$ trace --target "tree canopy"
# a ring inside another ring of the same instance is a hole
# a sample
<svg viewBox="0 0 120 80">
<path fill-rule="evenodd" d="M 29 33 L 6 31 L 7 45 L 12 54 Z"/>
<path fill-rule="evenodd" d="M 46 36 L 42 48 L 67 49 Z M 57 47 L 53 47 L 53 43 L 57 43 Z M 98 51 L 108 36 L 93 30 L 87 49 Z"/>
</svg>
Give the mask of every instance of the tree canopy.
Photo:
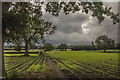
<svg viewBox="0 0 120 80">
<path fill-rule="evenodd" d="M 115 14 L 115 13 L 111 11 L 112 7 L 108 7 L 103 5 L 103 2 L 59 2 L 61 3 L 55 2 L 48 2 L 46 5 L 46 12 L 48 12 L 55 16 L 58 16 L 61 10 L 67 15 L 71 13 L 75 13 L 76 12 L 81 11 L 86 14 L 88 14 L 91 10 L 92 14 L 90 15 L 97 18 L 99 23 L 101 23 L 105 18 L 105 16 L 107 16 L 111 19 L 113 20 L 113 24 L 117 24 L 115 23 L 120 22 L 118 15 L 119 17 L 119 13 Z"/>
<path fill-rule="evenodd" d="M 46 49 L 44 50 L 49 51 L 54 50 L 54 46 L 50 43 L 49 44 L 48 42 L 44 44 L 43 49 Z"/>
<path fill-rule="evenodd" d="M 114 47 L 115 43 L 114 44 L 114 40 L 113 40 L 107 36 L 105 35 L 101 35 L 103 36 L 99 36 L 96 40 L 95 43 L 97 48 L 100 49 L 104 49 L 104 52 L 107 52 L 105 50 L 110 48 L 113 47 Z"/>
<path fill-rule="evenodd" d="M 52 35 L 50 34 L 54 33 L 54 31 L 56 27 L 54 26 L 52 26 L 52 22 L 46 21 L 42 19 L 41 18 L 42 14 L 41 9 L 41 7 L 36 4 L 36 6 L 34 3 L 34 5 L 30 3 L 17 3 L 12 5 L 13 9 L 10 10 L 9 13 L 13 13 L 11 14 L 16 15 L 20 17 L 21 18 L 17 18 L 19 19 L 19 23 L 14 26 L 16 27 L 14 27 L 11 25 L 12 26 L 7 29 L 9 30 L 8 34 L 13 36 L 10 36 L 12 37 L 6 40 L 9 40 L 11 42 L 17 42 L 15 41 L 24 42 L 25 44 L 25 55 L 28 55 L 28 46 L 32 44 L 30 43 L 40 43 L 41 39 L 44 43 L 44 37 L 47 35 Z M 15 28 L 14 29 L 14 30 L 11 29 Z"/>
</svg>

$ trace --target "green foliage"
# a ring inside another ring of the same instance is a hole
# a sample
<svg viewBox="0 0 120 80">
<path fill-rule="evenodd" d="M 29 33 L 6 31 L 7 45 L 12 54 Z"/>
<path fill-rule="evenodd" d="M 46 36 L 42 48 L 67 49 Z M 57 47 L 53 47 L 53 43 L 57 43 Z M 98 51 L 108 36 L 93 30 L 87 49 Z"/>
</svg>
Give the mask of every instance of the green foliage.
<svg viewBox="0 0 120 80">
<path fill-rule="evenodd" d="M 18 39 L 20 38 L 24 39 L 22 41 L 28 40 L 28 42 L 34 41 L 35 42 L 39 42 L 36 40 L 41 39 L 43 41 L 44 41 L 43 38 L 45 37 L 44 34 L 52 35 L 50 34 L 54 33 L 54 31 L 56 27 L 54 26 L 52 26 L 52 22 L 46 21 L 41 18 L 42 14 L 41 7 L 40 5 L 42 5 L 42 3 L 34 4 L 26 2 L 23 2 L 19 3 L 12 4 L 10 5 L 14 8 L 12 9 L 6 14 L 9 17 L 6 17 L 5 21 L 4 20 L 3 18 L 3 22 L 6 22 L 6 23 L 2 24 L 4 25 L 7 24 L 7 21 L 9 22 L 10 21 L 12 22 L 8 23 L 7 28 L 6 28 L 9 32 L 8 31 L 8 35 L 13 35 L 7 40 L 11 41 L 15 41 L 16 39 L 16 38 Z M 14 20 L 9 20 L 12 19 Z"/>
<path fill-rule="evenodd" d="M 9 12 L 16 16 L 17 15 L 21 18 L 17 18 L 19 19 L 19 23 L 16 24 L 14 28 L 12 25 L 9 25 L 13 27 L 8 27 L 9 33 L 9 35 L 12 35 L 8 40 L 14 43 L 19 40 L 20 42 L 24 42 L 25 44 L 25 48 L 26 52 L 25 55 L 28 55 L 28 50 L 29 46 L 32 47 L 34 41 L 34 43 L 40 43 L 40 39 L 43 43 L 45 41 L 44 38 L 46 35 L 50 35 L 53 34 L 56 28 L 55 26 L 52 26 L 52 22 L 46 21 L 42 19 L 41 20 L 42 13 L 40 3 L 38 7 L 37 5 L 38 4 L 26 3 L 14 3 L 16 4 L 12 4 L 13 8 L 13 10 L 12 8 Z M 13 21 L 12 23 L 14 23 Z"/>
<path fill-rule="evenodd" d="M 50 43 L 45 43 L 43 47 L 43 49 L 46 49 L 44 50 L 49 51 L 54 50 L 54 46 Z"/>
<path fill-rule="evenodd" d="M 67 44 L 60 44 L 59 46 L 58 44 L 58 49 L 65 50 L 66 52 L 67 48 Z"/>
<path fill-rule="evenodd" d="M 99 36 L 96 40 L 95 43 L 97 48 L 100 49 L 104 49 L 104 50 L 112 48 L 115 46 L 114 40 L 113 40 L 107 36 L 105 35 L 101 35 L 103 36 Z"/>
</svg>

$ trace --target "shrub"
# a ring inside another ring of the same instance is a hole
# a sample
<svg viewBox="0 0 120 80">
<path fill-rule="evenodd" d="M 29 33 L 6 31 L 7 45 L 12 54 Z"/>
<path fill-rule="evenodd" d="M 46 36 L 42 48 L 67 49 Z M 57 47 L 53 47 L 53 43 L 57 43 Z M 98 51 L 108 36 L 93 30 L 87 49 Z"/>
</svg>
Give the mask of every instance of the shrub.
<svg viewBox="0 0 120 80">
<path fill-rule="evenodd" d="M 58 49 L 65 50 L 66 52 L 67 48 L 67 44 L 60 44 L 59 46 L 58 44 Z"/>
</svg>

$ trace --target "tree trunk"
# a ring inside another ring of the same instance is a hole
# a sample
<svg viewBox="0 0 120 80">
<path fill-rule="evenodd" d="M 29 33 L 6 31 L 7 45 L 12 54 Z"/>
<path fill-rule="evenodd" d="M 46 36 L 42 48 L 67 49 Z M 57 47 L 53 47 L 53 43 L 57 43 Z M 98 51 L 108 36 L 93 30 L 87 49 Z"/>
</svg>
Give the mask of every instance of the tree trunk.
<svg viewBox="0 0 120 80">
<path fill-rule="evenodd" d="M 2 35 L 2 76 L 6 78 L 7 78 L 7 74 L 5 70 L 4 57 L 4 39 L 5 37 L 3 33 Z"/>
<path fill-rule="evenodd" d="M 28 53 L 28 41 L 25 41 L 25 54 L 23 55 L 28 56 L 29 56 Z"/>
<path fill-rule="evenodd" d="M 3 2 L 2 5 L 2 11 L 3 13 L 7 13 L 10 6 L 11 2 Z"/>
<path fill-rule="evenodd" d="M 5 70 L 4 57 L 4 43 L 2 41 L 2 76 L 7 78 L 7 74 Z"/>
<path fill-rule="evenodd" d="M 4 34 L 5 30 L 4 30 L 6 26 L 3 26 L 2 21 L 3 20 L 0 20 L 0 35 L 1 33 L 0 38 L 1 39 L 0 42 L 1 48 L 2 52 L 1 50 L 2 60 L 1 58 L 2 62 L 1 60 L 2 63 L 2 67 L 1 65 L 2 69 L 2 77 L 5 78 L 3 77 L 7 78 L 7 75 L 5 70 L 4 57 L 4 48 L 5 36 L 5 32 Z M 10 2 L 9 4 L 5 3 L 1 3 L 0 1 L 0 14 L 4 15 L 8 10 L 8 9 L 10 5 Z M 0 19 L 4 19 L 3 18 L 3 16 L 1 17 L 0 15 Z M 1 10 L 1 8 L 2 8 L 2 9 Z"/>
</svg>

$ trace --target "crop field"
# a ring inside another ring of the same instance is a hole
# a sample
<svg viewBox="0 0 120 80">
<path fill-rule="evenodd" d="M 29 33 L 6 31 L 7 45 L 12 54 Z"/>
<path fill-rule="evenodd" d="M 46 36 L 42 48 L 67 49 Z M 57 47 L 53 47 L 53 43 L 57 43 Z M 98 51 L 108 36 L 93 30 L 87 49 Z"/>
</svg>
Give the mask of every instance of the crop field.
<svg viewBox="0 0 120 80">
<path fill-rule="evenodd" d="M 118 60 L 118 53 L 104 53 L 93 51 L 69 51 L 71 50 L 66 51 L 62 51 L 54 50 L 55 51 L 48 52 L 45 54 L 37 56 L 39 55 L 37 54 L 30 54 L 30 56 L 23 56 L 23 54 L 5 54 L 5 58 L 4 56 L 5 62 L 5 68 L 8 76 L 12 76 L 10 75 L 15 71 L 22 74 L 37 74 L 37 76 L 38 76 L 42 75 L 39 73 L 44 73 L 46 74 L 51 68 L 55 69 L 57 68 L 53 68 L 53 66 L 57 67 L 60 71 L 56 71 L 58 74 L 58 72 L 63 73 L 68 77 L 66 78 L 72 78 L 74 76 L 76 78 L 119 78 Z M 47 62 L 48 57 L 50 60 L 48 61 Z M 51 60 L 54 63 L 49 62 Z"/>
<path fill-rule="evenodd" d="M 44 55 L 39 55 L 38 57 L 38 54 L 30 54 L 30 56 L 21 56 L 24 54 L 5 54 L 4 60 L 5 58 L 5 67 L 8 77 L 11 77 L 13 73 L 20 73 L 20 75 L 23 74 L 38 73 L 43 72 L 49 69 L 48 65 L 47 67 L 46 56 Z"/>
<path fill-rule="evenodd" d="M 83 51 L 52 51 L 50 54 L 50 58 L 51 56 L 54 61 L 55 63 L 56 61 L 57 66 L 61 68 L 61 70 L 66 71 L 67 69 L 67 71 L 72 73 L 78 77 L 81 78 L 87 78 L 85 77 L 90 78 L 118 78 L 119 73 L 118 66 L 118 53 L 101 53 L 97 52 Z"/>
</svg>

